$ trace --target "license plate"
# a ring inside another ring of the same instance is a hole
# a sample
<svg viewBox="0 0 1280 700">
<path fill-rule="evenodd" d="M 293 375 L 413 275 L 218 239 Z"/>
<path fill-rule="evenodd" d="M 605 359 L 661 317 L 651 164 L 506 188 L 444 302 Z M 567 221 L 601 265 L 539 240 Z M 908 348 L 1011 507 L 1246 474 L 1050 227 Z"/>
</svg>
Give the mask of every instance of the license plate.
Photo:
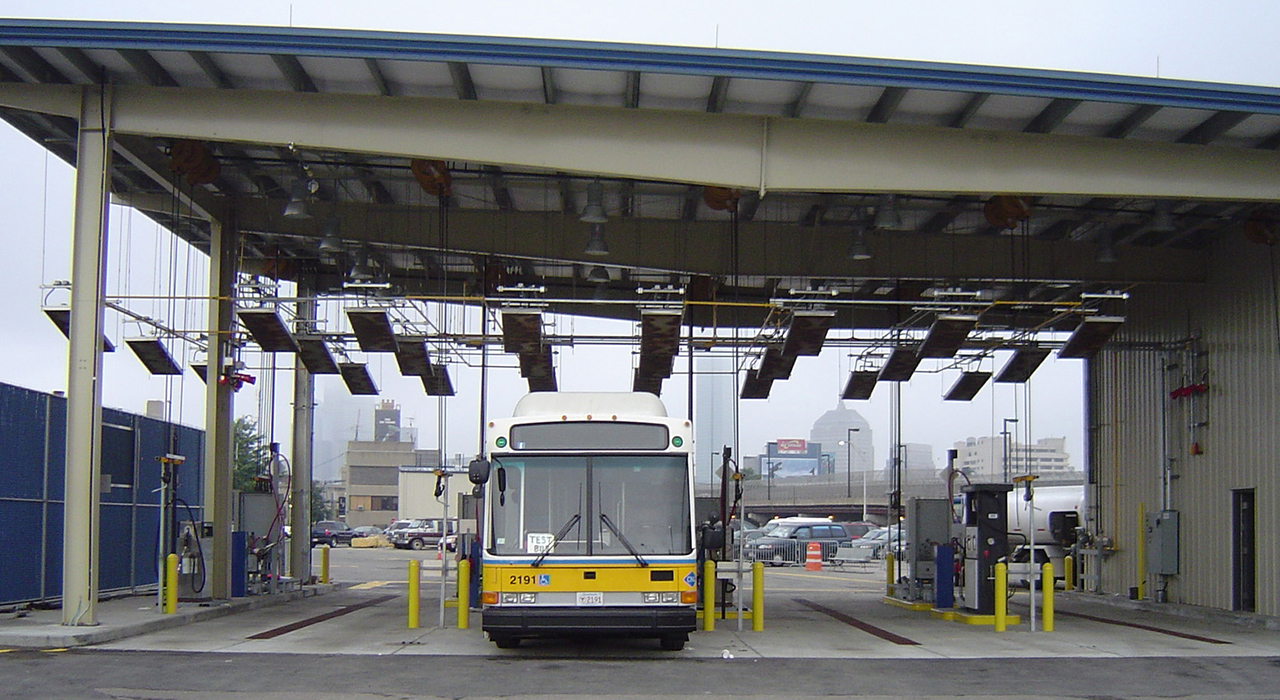
<svg viewBox="0 0 1280 700">
<path fill-rule="evenodd" d="M 577 605 L 582 606 L 600 606 L 604 605 L 603 592 L 577 592 Z"/>
</svg>

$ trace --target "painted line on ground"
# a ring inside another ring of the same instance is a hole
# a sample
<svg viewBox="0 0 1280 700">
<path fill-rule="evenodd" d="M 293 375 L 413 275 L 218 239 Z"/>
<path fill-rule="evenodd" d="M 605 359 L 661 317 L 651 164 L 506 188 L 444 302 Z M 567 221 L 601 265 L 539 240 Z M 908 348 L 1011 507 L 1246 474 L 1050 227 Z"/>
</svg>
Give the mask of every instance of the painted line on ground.
<svg viewBox="0 0 1280 700">
<path fill-rule="evenodd" d="M 256 640 L 263 640 L 270 639 L 325 621 L 338 617 L 397 598 L 397 595 L 384 595 L 361 603 L 350 605 L 319 615 L 249 636 L 247 639 Z"/>
<path fill-rule="evenodd" d="M 821 605 L 805 599 L 795 598 L 795 601 L 813 610 L 830 616 L 837 620 L 880 638 L 901 645 L 919 645 L 919 643 L 891 632 L 859 620 L 847 614 Z"/>
<path fill-rule="evenodd" d="M 1142 624 L 1104 618 L 1086 614 L 1056 610 L 1054 614 L 1065 616 L 1079 618 L 1106 624 L 1122 626 L 1154 632 L 1185 639 L 1213 644 L 1226 645 L 1232 642 L 1186 633 L 1156 627 Z"/>
<path fill-rule="evenodd" d="M 348 590 L 365 590 L 385 586 L 394 583 L 404 583 L 400 581 L 370 581 L 363 583 L 354 585 L 349 587 Z"/>
</svg>

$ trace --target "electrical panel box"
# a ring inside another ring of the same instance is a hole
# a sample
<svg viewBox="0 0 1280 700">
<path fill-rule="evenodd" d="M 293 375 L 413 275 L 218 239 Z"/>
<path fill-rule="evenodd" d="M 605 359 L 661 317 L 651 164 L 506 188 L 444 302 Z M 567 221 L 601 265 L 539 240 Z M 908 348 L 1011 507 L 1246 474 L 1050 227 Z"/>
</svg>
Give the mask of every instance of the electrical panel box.
<svg viewBox="0 0 1280 700">
<path fill-rule="evenodd" d="M 1179 511 L 1165 510 L 1146 515 L 1146 569 L 1148 573 L 1159 575 L 1177 575 L 1179 571 Z"/>
<path fill-rule="evenodd" d="M 907 503 L 906 525 L 910 547 L 907 556 L 911 569 L 911 574 L 914 578 L 933 579 L 935 563 L 934 546 L 948 543 L 950 539 L 952 514 L 950 502 L 946 499 L 910 498 Z"/>
</svg>

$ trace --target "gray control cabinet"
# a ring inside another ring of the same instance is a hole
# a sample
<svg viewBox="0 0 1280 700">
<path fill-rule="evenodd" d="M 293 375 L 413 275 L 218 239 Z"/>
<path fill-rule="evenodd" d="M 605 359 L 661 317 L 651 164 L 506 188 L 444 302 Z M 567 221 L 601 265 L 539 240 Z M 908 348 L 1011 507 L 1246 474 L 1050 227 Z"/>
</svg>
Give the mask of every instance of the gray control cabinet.
<svg viewBox="0 0 1280 700">
<path fill-rule="evenodd" d="M 1146 520 L 1145 544 L 1146 548 L 1146 569 L 1148 574 L 1163 575 L 1179 575 L 1179 511 L 1165 510 L 1147 515 Z"/>
</svg>

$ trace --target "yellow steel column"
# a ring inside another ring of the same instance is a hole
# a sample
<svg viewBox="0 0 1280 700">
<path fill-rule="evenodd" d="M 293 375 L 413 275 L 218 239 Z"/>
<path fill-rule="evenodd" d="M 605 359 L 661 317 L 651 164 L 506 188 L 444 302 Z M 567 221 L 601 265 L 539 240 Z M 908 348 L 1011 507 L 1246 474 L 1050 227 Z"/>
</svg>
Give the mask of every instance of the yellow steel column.
<svg viewBox="0 0 1280 700">
<path fill-rule="evenodd" d="M 757 632 L 764 631 L 764 564 L 760 561 L 755 561 L 752 566 L 752 630 Z"/>
<path fill-rule="evenodd" d="M 716 562 L 709 559 L 704 563 L 703 580 L 703 631 L 714 631 L 715 622 L 714 617 L 716 574 Z"/>
<path fill-rule="evenodd" d="M 320 582 L 324 584 L 330 583 L 330 547 L 326 544 L 321 546 L 321 565 Z"/>
<path fill-rule="evenodd" d="M 408 621 L 407 625 L 409 629 L 417 629 L 420 625 L 419 607 L 420 603 L 420 562 L 415 559 L 408 563 Z"/>
<path fill-rule="evenodd" d="M 1054 628 L 1054 568 L 1051 562 L 1046 562 L 1042 567 L 1042 592 L 1043 598 L 1042 623 L 1043 631 L 1052 632 Z"/>
<path fill-rule="evenodd" d="M 1007 595 L 1007 565 L 1003 563 L 997 563 L 994 568 L 994 629 L 997 633 L 1006 631 Z"/>
<path fill-rule="evenodd" d="M 890 552 L 885 555 L 886 577 L 886 595 L 893 595 L 893 587 L 895 579 L 895 556 Z"/>
<path fill-rule="evenodd" d="M 457 628 L 464 630 L 469 629 L 470 561 L 467 559 L 463 559 L 458 562 L 457 575 L 458 582 L 457 605 Z"/>
<path fill-rule="evenodd" d="M 1071 591 L 1075 589 L 1074 576 L 1075 578 L 1074 563 L 1074 558 L 1070 555 L 1064 556 L 1064 590 Z"/>
<path fill-rule="evenodd" d="M 172 614 L 176 613 L 178 598 L 177 592 L 178 586 L 178 563 L 179 559 L 177 553 L 171 553 L 167 555 L 165 562 L 164 599 L 164 614 Z"/>
</svg>

